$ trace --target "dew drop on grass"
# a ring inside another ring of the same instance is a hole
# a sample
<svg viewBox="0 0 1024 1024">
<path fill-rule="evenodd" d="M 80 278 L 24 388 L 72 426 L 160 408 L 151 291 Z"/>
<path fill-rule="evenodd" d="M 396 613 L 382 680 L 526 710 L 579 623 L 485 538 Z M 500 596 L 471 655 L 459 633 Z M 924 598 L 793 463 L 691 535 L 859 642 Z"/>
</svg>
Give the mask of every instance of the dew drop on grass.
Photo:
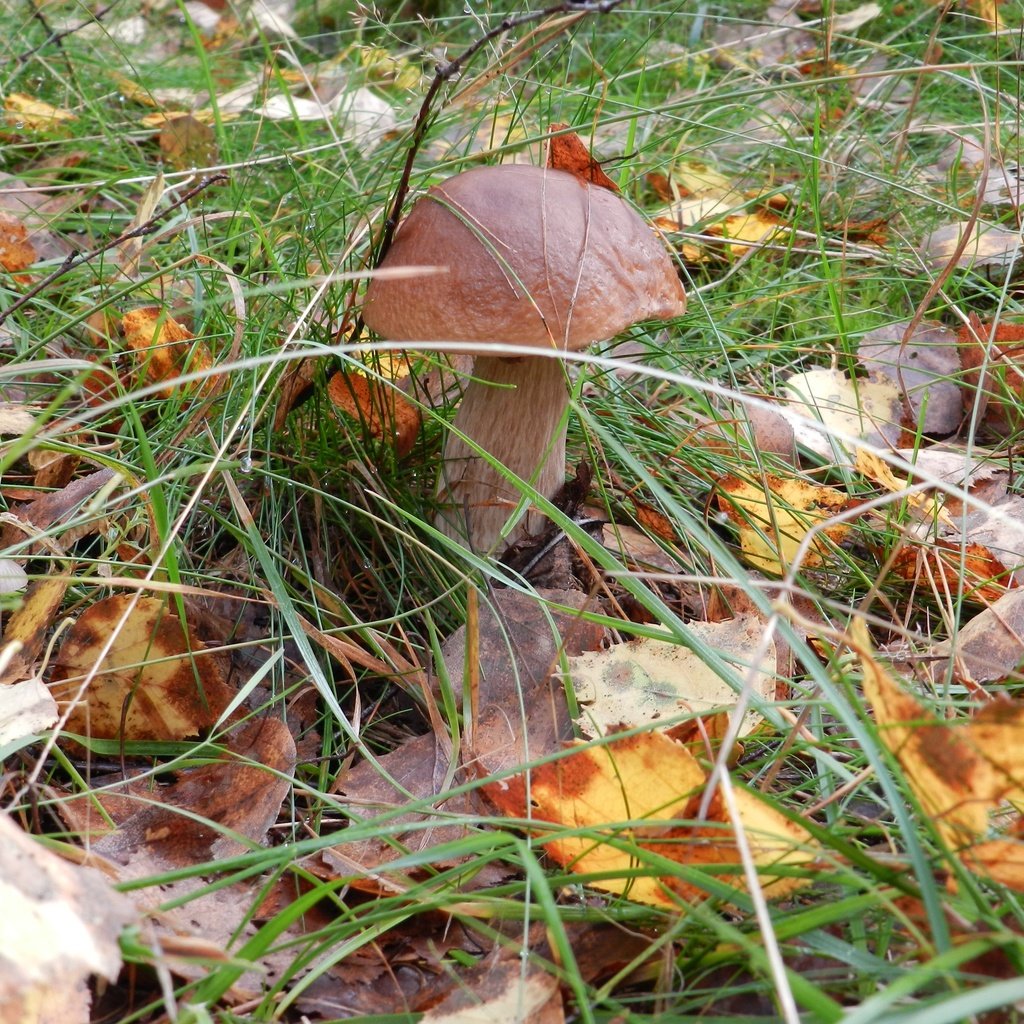
<svg viewBox="0 0 1024 1024">
<path fill-rule="evenodd" d="M 253 471 L 253 459 L 249 456 L 243 456 L 239 463 L 239 472 L 248 475 Z"/>
</svg>

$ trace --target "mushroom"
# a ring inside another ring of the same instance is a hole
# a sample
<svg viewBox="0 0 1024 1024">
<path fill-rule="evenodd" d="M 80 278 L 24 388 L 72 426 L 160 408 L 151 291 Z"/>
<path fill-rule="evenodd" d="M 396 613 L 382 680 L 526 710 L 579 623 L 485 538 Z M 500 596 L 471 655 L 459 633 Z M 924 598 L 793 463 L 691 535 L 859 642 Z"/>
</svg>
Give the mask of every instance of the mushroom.
<svg viewBox="0 0 1024 1024">
<path fill-rule="evenodd" d="M 636 321 L 674 318 L 685 310 L 685 293 L 671 258 L 648 225 L 616 194 L 562 171 L 517 164 L 470 169 L 435 186 L 415 203 L 381 266 L 388 269 L 443 265 L 448 272 L 429 276 L 387 276 L 371 280 L 362 310 L 365 323 L 383 338 L 395 341 L 455 340 L 477 359 L 446 445 L 437 491 L 442 504 L 436 525 L 449 537 L 467 539 L 477 551 L 491 551 L 522 496 L 514 478 L 528 480 L 541 495 L 552 497 L 564 481 L 567 380 L 563 362 L 548 353 L 579 350 L 612 337 Z M 512 358 L 493 349 L 500 343 L 536 348 L 538 356 Z M 481 449 L 499 462 L 504 473 L 479 455 Z M 517 530 L 533 528 L 528 518 Z"/>
</svg>

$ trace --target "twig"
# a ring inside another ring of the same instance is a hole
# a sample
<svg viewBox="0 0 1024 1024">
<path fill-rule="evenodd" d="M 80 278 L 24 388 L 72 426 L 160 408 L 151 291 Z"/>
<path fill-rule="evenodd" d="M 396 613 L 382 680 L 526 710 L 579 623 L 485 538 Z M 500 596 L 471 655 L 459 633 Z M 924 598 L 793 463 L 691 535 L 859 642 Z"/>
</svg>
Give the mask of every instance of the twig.
<svg viewBox="0 0 1024 1024">
<path fill-rule="evenodd" d="M 32 11 L 32 17 L 40 23 L 47 35 L 45 39 L 36 46 L 15 56 L 14 60 L 17 67 L 27 63 L 30 58 L 50 45 L 55 43 L 62 50 L 62 39 L 72 35 L 86 27 L 100 22 L 104 16 L 118 4 L 121 0 L 112 0 L 109 4 L 82 21 L 63 30 L 58 31 L 51 29 L 42 12 L 35 3 L 31 3 Z"/>
<path fill-rule="evenodd" d="M 228 175 L 221 173 L 217 173 L 203 178 L 194 186 L 164 209 L 156 213 L 146 222 L 87 252 L 72 252 L 65 259 L 61 265 L 21 296 L 7 309 L 0 312 L 0 327 L 9 316 L 25 305 L 54 282 L 66 274 L 91 260 L 98 255 L 117 246 L 130 239 L 147 235 L 153 233 L 160 222 L 170 213 L 213 184 L 228 180 Z"/>
</svg>

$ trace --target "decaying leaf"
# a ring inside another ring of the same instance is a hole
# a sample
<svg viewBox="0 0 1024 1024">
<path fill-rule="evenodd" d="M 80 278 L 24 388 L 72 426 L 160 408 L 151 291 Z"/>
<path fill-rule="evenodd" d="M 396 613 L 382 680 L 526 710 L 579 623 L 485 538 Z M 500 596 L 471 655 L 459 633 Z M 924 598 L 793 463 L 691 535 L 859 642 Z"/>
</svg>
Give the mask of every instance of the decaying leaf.
<svg viewBox="0 0 1024 1024">
<path fill-rule="evenodd" d="M 708 890 L 682 872 L 642 869 L 644 852 L 675 862 L 682 867 L 729 868 L 721 873 L 728 884 L 743 888 L 733 828 L 742 828 L 761 873 L 762 887 L 768 896 L 782 896 L 804 884 L 803 878 L 774 875 L 771 868 L 799 866 L 814 858 L 814 843 L 807 831 L 746 790 L 734 790 L 741 821 L 730 822 L 719 797 L 713 800 L 709 819 L 693 821 L 706 780 L 705 773 L 686 747 L 660 732 L 614 738 L 602 744 L 575 742 L 571 756 L 541 765 L 527 774 L 489 783 L 485 792 L 504 814 L 550 824 L 578 833 L 547 838 L 539 831 L 540 840 L 552 859 L 578 873 L 592 875 L 587 884 L 643 902 L 672 908 L 704 898 Z"/>
<path fill-rule="evenodd" d="M 0 267 L 15 274 L 29 267 L 38 260 L 38 255 L 25 226 L 11 218 L 0 216 Z"/>
<path fill-rule="evenodd" d="M 71 580 L 55 576 L 32 583 L 20 607 L 9 618 L 3 631 L 2 638 L 4 645 L 16 644 L 18 649 L 0 669 L 0 685 L 22 681 L 33 674 L 33 666 L 41 654 L 47 633 L 53 625 L 53 620 Z"/>
<path fill-rule="evenodd" d="M 958 337 L 964 387 L 963 400 L 966 413 L 978 415 L 986 427 L 1004 437 L 1020 429 L 1024 423 L 1024 323 L 987 323 L 972 313 L 967 324 L 961 330 Z"/>
<path fill-rule="evenodd" d="M 992 843 L 978 844 L 979 839 L 988 834 L 990 814 L 1007 802 L 1019 807 L 1024 799 L 1024 703 L 1001 698 L 986 705 L 971 718 L 940 719 L 906 691 L 873 656 L 864 621 L 856 620 L 849 629 L 863 668 L 865 697 L 873 710 L 881 738 L 900 763 L 908 785 L 941 838 L 969 867 L 983 865 L 993 850 Z M 1002 877 L 1006 884 L 1024 881 L 1018 877 Z"/>
<path fill-rule="evenodd" d="M 552 136 L 548 141 L 547 167 L 569 172 L 586 182 L 617 192 L 619 187 L 606 175 L 601 166 L 593 157 L 577 133 L 572 132 Z M 548 129 L 553 132 L 564 132 L 570 125 L 559 123 L 552 123 Z"/>
<path fill-rule="evenodd" d="M 122 329 L 128 346 L 138 354 L 145 369 L 147 379 L 152 382 L 169 381 L 171 386 L 159 392 L 164 397 L 170 397 L 174 392 L 176 378 L 185 373 L 210 373 L 214 364 L 208 346 L 179 324 L 163 308 L 152 306 L 129 311 L 122 319 Z M 189 389 L 197 388 L 201 394 L 209 393 L 216 382 L 212 376 L 188 385 Z"/>
<path fill-rule="evenodd" d="M 802 567 L 813 568 L 828 563 L 834 545 L 841 543 L 850 530 L 848 522 L 825 525 L 848 505 L 849 496 L 834 488 L 812 484 L 801 479 L 765 475 L 760 481 L 754 482 L 730 476 L 719 482 L 718 505 L 722 512 L 738 527 L 743 555 L 753 567 L 781 576 L 789 570 L 806 536 L 814 528 L 816 535 L 803 554 Z"/>
<path fill-rule="evenodd" d="M 24 740 L 53 726 L 58 718 L 58 707 L 47 689 L 37 677 L 33 677 L 0 687 L 0 752 L 9 744 Z"/>
<path fill-rule="evenodd" d="M 91 1019 L 88 977 L 98 974 L 114 982 L 122 965 L 118 939 L 121 930 L 137 918 L 128 898 L 113 890 L 98 871 L 70 864 L 31 839 L 4 814 L 0 816 L 0 972 L 0 1004 L 5 1022 L 59 1022 L 63 1024 L 86 1024 Z"/>
<path fill-rule="evenodd" d="M 1001 227 L 965 221 L 941 227 L 930 233 L 922 241 L 918 250 L 929 267 L 942 268 L 955 258 L 956 266 L 964 269 L 1005 268 L 1018 259 L 1021 253 L 1022 239 L 1019 231 L 1012 231 Z M 966 244 L 960 246 L 966 236 Z"/>
<path fill-rule="evenodd" d="M 190 114 L 186 114 L 166 121 L 160 131 L 159 142 L 162 156 L 169 166 L 178 170 L 186 170 L 211 166 L 217 162 L 218 148 L 213 130 L 209 124 Z"/>
<path fill-rule="evenodd" d="M 958 543 L 940 538 L 926 544 L 904 547 L 893 560 L 893 569 L 905 579 L 916 582 L 938 595 L 941 600 L 962 595 L 963 600 L 977 604 L 988 605 L 997 601 L 1010 590 L 1018 586 L 1009 568 L 986 547 L 976 543 Z"/>
<path fill-rule="evenodd" d="M 797 442 L 817 454 L 832 461 L 856 451 L 858 439 L 877 447 L 887 447 L 897 444 L 902 433 L 901 422 L 902 397 L 898 385 L 890 378 L 853 380 L 839 370 L 816 369 L 788 377 L 785 386 L 786 404 L 780 409 L 793 425 Z M 851 436 L 852 441 L 845 441 L 836 436 L 835 431 Z M 821 428 L 805 421 L 820 421 Z"/>
<path fill-rule="evenodd" d="M 885 377 L 897 384 L 904 409 L 903 423 L 912 431 L 919 429 L 924 433 L 935 436 L 954 434 L 958 428 L 962 417 L 962 405 L 959 381 L 960 361 L 956 334 L 938 323 L 921 323 L 904 343 L 908 323 L 898 322 L 867 332 L 861 339 L 858 350 L 858 359 L 873 378 Z"/>
<path fill-rule="evenodd" d="M 99 601 L 84 611 L 61 644 L 53 670 L 51 691 L 57 702 L 76 701 L 68 720 L 68 730 L 92 738 L 136 740 L 182 739 L 206 733 L 217 721 L 235 694 L 226 682 L 218 659 L 194 638 L 163 600 L 143 597 L 130 612 L 131 596 L 120 595 Z M 115 629 L 115 642 L 104 660 L 97 665 L 101 651 Z M 93 678 L 80 696 L 83 680 L 94 671 Z"/>
<path fill-rule="evenodd" d="M 279 814 L 281 804 L 289 790 L 296 757 L 294 741 L 284 721 L 273 718 L 259 718 L 238 727 L 228 739 L 225 756 L 209 764 L 183 771 L 172 785 L 161 787 L 114 831 L 97 840 L 93 848 L 98 853 L 130 868 L 125 877 L 139 877 L 176 867 L 213 862 L 233 856 L 260 842 Z"/>
<path fill-rule="evenodd" d="M 395 387 L 356 371 L 338 371 L 328 381 L 328 393 L 332 403 L 339 410 L 359 423 L 372 438 L 389 440 L 399 458 L 407 455 L 412 449 L 419 434 L 421 419 L 419 409 Z"/>
<path fill-rule="evenodd" d="M 0 406 L 0 435 L 18 435 L 27 433 L 35 427 L 38 410 L 28 406 L 14 403 L 2 402 Z"/>
<path fill-rule="evenodd" d="M 727 711 L 737 703 L 737 692 L 722 679 L 698 652 L 678 644 L 644 637 L 568 659 L 567 673 L 577 700 L 584 706 L 577 724 L 586 736 L 608 735 L 618 729 L 647 725 L 675 726 L 681 717 Z M 770 701 L 775 698 L 775 643 L 762 648 L 763 622 L 753 615 L 712 623 L 693 622 L 686 627 L 700 641 L 715 649 L 724 660 L 737 663 L 736 676 L 744 681 L 750 671 L 755 698 Z M 754 706 L 745 714 L 742 734 L 749 733 L 762 719 Z M 753 658 L 760 653 L 759 663 L 753 667 Z"/>
</svg>

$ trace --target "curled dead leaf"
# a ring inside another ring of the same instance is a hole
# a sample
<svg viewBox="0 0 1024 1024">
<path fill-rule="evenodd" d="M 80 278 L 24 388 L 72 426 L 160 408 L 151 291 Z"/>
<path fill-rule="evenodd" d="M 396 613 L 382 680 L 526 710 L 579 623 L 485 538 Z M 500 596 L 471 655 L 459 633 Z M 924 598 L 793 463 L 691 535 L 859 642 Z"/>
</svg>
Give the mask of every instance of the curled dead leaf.
<svg viewBox="0 0 1024 1024">
<path fill-rule="evenodd" d="M 372 438 L 390 441 L 400 458 L 408 454 L 414 445 L 420 431 L 421 417 L 418 408 L 394 387 L 358 372 L 340 371 L 332 376 L 328 383 L 328 394 L 335 408 L 359 422 Z"/>
<path fill-rule="evenodd" d="M 176 378 L 185 373 L 198 373 L 209 374 L 213 367 L 213 360 L 208 346 L 176 321 L 161 307 L 152 306 L 131 310 L 123 316 L 121 324 L 126 344 L 139 355 L 148 380 L 153 383 L 167 381 L 171 385 L 159 392 L 163 398 L 174 394 Z M 201 395 L 210 393 L 217 384 L 213 376 L 206 376 L 202 381 L 188 384 L 187 389 L 197 389 Z"/>
</svg>

